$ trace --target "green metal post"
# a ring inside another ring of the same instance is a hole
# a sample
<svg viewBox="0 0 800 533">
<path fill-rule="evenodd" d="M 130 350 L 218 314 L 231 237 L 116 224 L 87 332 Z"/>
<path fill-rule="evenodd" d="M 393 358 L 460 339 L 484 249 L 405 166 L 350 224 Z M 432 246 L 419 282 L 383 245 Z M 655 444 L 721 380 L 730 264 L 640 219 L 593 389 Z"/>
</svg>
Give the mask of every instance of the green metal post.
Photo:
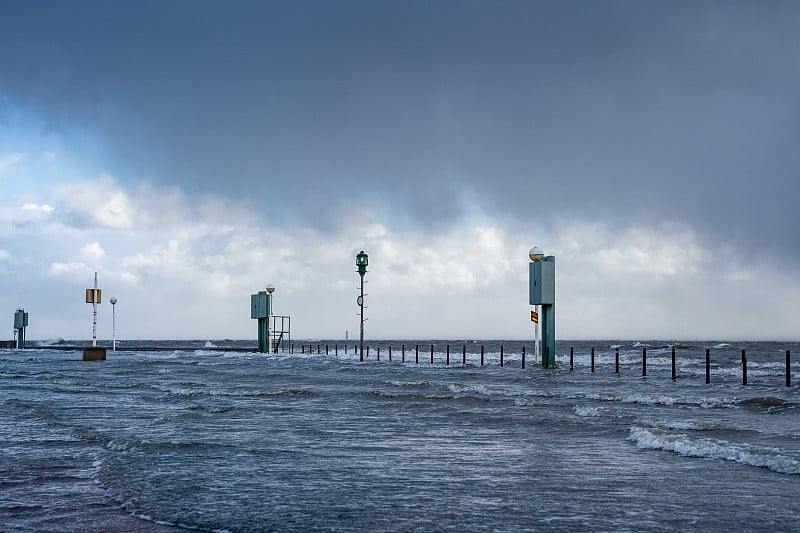
<svg viewBox="0 0 800 533">
<path fill-rule="evenodd" d="M 270 303 L 271 299 L 268 296 L 266 291 L 261 291 L 251 295 L 251 319 L 257 319 L 258 335 L 258 353 L 265 353 L 269 351 L 269 327 Z"/>
<path fill-rule="evenodd" d="M 534 260 L 529 263 L 529 305 L 541 305 L 541 312 L 539 319 L 542 329 L 542 366 L 548 367 L 555 366 L 555 256 L 549 256 Z"/>
<path fill-rule="evenodd" d="M 14 328 L 17 333 L 17 349 L 25 349 L 25 329 L 28 325 L 28 313 L 23 310 L 25 309 L 17 309 L 14 316 Z"/>
</svg>

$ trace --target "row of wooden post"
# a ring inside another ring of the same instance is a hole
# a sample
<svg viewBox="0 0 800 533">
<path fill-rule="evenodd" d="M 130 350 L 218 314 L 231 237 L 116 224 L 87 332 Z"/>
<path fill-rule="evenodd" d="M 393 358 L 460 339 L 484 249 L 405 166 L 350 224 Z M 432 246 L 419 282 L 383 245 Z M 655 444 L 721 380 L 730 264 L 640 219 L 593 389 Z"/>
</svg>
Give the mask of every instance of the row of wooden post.
<svg viewBox="0 0 800 533">
<path fill-rule="evenodd" d="M 785 350 L 785 379 L 786 387 L 791 387 L 791 355 L 790 350 Z M 747 363 L 746 350 L 742 349 L 741 351 L 742 385 L 748 385 Z M 705 354 L 705 383 L 710 383 L 710 349 L 706 349 Z M 673 381 L 677 381 L 676 362 L 676 354 L 674 346 L 671 351 L 671 376 Z M 646 378 L 647 372 L 647 348 L 642 348 L 642 376 Z M 619 373 L 619 348 L 615 348 L 615 373 Z M 595 350 L 593 346 L 591 349 L 591 372 L 595 373 Z M 573 349 L 571 346 L 570 351 L 570 370 L 574 369 L 573 356 Z"/>
<path fill-rule="evenodd" d="M 467 348 L 464 344 L 462 347 L 462 364 L 466 366 L 467 354 Z M 526 349 L 523 345 L 522 350 L 521 367 L 525 369 L 526 357 Z M 482 367 L 485 363 L 485 353 L 484 346 L 481 344 L 480 361 Z M 500 367 L 504 366 L 504 348 L 501 344 L 500 349 Z M 446 345 L 446 365 L 450 365 L 450 345 Z M 430 345 L 430 364 L 434 364 L 434 351 L 435 345 Z M 406 345 L 401 345 L 401 356 L 402 362 L 405 362 Z M 419 345 L 415 345 L 415 362 L 419 364 Z M 392 361 L 392 346 L 388 346 L 388 355 L 389 361 Z M 330 345 L 326 344 L 323 352 L 328 356 L 330 349 Z M 316 349 L 318 354 L 322 354 L 322 344 L 317 344 Z M 339 352 L 339 345 L 335 344 L 333 349 L 336 356 Z M 308 345 L 308 353 L 313 354 L 313 345 Z M 366 357 L 369 357 L 370 350 L 370 346 L 366 345 Z M 301 353 L 306 353 L 306 345 L 301 345 Z M 380 360 L 380 347 L 377 347 L 377 360 Z M 358 353 L 358 346 L 354 344 L 354 353 Z M 347 354 L 347 344 L 344 344 L 344 353 Z M 289 350 L 294 354 L 294 346 Z"/>
<path fill-rule="evenodd" d="M 791 357 L 790 350 L 785 351 L 786 386 L 791 388 Z M 748 381 L 746 352 L 743 348 L 741 352 L 742 372 L 742 383 L 746 386 Z M 706 349 L 705 358 L 705 382 L 710 384 L 710 349 Z M 675 347 L 671 351 L 671 376 L 673 381 L 677 381 Z M 647 348 L 642 348 L 642 376 L 647 377 Z M 619 348 L 615 348 L 615 373 L 619 374 Z M 591 372 L 595 373 L 595 348 L 591 347 Z M 574 349 L 570 346 L 570 371 L 574 370 Z M 521 367 L 525 369 L 526 357 L 526 347 L 522 347 Z M 466 345 L 462 346 L 462 365 L 466 365 L 467 356 Z M 484 346 L 481 344 L 480 359 L 480 365 L 483 366 L 485 362 L 485 355 Z M 504 346 L 500 345 L 500 366 L 504 367 Z M 446 347 L 446 365 L 450 365 L 450 346 L 449 343 Z M 434 346 L 433 343 L 430 347 L 430 364 L 434 364 Z M 419 345 L 415 345 L 415 363 L 419 364 Z M 405 362 L 406 346 L 401 344 L 402 362 Z M 388 359 L 392 362 L 392 347 L 388 346 Z M 313 353 L 313 345 L 308 345 L 308 354 Z M 369 357 L 370 348 L 367 344 L 365 356 Z M 325 354 L 329 355 L 329 345 L 325 344 Z M 377 360 L 380 360 L 380 347 L 377 347 Z M 317 354 L 321 354 L 321 345 L 317 344 Z M 301 345 L 302 353 L 306 353 L 306 345 Z M 339 345 L 335 344 L 335 354 L 338 355 Z M 358 353 L 358 346 L 354 344 L 354 352 Z M 344 353 L 347 354 L 347 344 L 344 344 Z M 292 345 L 291 352 L 295 349 Z M 545 362 L 549 358 L 545 357 Z"/>
</svg>

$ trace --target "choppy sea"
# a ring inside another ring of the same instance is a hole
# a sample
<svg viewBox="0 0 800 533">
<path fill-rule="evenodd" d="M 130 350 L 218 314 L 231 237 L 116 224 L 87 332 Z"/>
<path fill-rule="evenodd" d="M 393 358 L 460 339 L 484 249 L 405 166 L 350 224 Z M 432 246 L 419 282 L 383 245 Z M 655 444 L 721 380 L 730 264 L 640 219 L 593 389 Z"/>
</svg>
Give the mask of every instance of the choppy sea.
<svg viewBox="0 0 800 533">
<path fill-rule="evenodd" d="M 558 342 L 557 368 L 543 369 L 531 356 L 532 344 L 509 341 L 370 341 L 370 354 L 363 360 L 339 341 L 295 341 L 294 353 L 268 354 L 225 350 L 252 346 L 254 342 L 121 342 L 104 362 L 82 362 L 80 348 L 0 350 L 0 531 L 305 531 L 730 531 L 798 531 L 800 520 L 800 343 L 648 342 L 616 341 Z M 786 386 L 785 350 L 792 350 L 791 387 Z M 745 349 L 748 365 L 748 385 L 742 385 L 741 350 Z M 705 383 L 705 349 L 710 349 L 711 383 Z M 642 348 L 647 350 L 647 376 L 642 376 Z M 676 348 L 676 379 L 672 381 L 672 347 Z M 620 371 L 616 374 L 615 349 L 620 353 Z M 526 368 L 521 368 L 523 345 L 527 350 Z M 591 348 L 595 348 L 595 372 L 591 371 Z"/>
</svg>

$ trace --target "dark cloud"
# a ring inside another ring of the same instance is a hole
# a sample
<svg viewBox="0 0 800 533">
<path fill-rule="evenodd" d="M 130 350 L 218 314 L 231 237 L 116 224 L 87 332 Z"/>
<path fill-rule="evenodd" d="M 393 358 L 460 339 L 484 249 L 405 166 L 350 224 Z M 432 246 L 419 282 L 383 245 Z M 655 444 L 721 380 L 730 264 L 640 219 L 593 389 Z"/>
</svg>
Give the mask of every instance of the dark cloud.
<svg viewBox="0 0 800 533">
<path fill-rule="evenodd" d="M 794 228 L 799 181 L 800 95 L 800 6 L 793 2 L 241 2 L 1 2 L 0 7 L 0 87 L 10 101 L 43 110 L 52 126 L 80 124 L 109 143 L 108 169 L 123 179 L 145 177 L 191 190 L 267 198 L 279 211 L 325 225 L 327 211 L 316 206 L 340 202 L 379 204 L 397 221 L 437 227 L 471 211 L 463 201 L 464 191 L 473 192 L 487 208 L 520 220 L 529 216 L 532 201 L 554 215 L 576 215 L 626 221 L 650 218 L 684 220 L 711 237 L 796 254 L 800 243 Z"/>
</svg>

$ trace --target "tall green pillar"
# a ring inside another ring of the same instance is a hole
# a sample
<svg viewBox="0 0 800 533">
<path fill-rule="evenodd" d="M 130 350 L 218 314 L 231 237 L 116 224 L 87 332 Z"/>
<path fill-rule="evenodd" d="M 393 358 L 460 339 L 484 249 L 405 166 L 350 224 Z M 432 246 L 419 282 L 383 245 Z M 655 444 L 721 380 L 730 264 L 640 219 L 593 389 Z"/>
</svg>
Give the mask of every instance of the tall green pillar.
<svg viewBox="0 0 800 533">
<path fill-rule="evenodd" d="M 257 319 L 258 329 L 258 353 L 267 353 L 269 350 L 269 333 L 268 324 L 270 313 L 269 305 L 270 300 L 266 291 L 260 291 L 256 294 L 251 294 L 251 319 Z"/>
<path fill-rule="evenodd" d="M 25 349 L 25 329 L 28 325 L 28 313 L 23 310 L 25 309 L 17 309 L 14 316 L 14 328 L 17 332 L 17 349 Z"/>
<path fill-rule="evenodd" d="M 539 318 L 542 332 L 542 365 L 548 367 L 555 366 L 555 256 L 547 256 L 532 260 L 529 264 L 529 283 L 530 305 L 542 305 L 542 311 Z"/>
</svg>

